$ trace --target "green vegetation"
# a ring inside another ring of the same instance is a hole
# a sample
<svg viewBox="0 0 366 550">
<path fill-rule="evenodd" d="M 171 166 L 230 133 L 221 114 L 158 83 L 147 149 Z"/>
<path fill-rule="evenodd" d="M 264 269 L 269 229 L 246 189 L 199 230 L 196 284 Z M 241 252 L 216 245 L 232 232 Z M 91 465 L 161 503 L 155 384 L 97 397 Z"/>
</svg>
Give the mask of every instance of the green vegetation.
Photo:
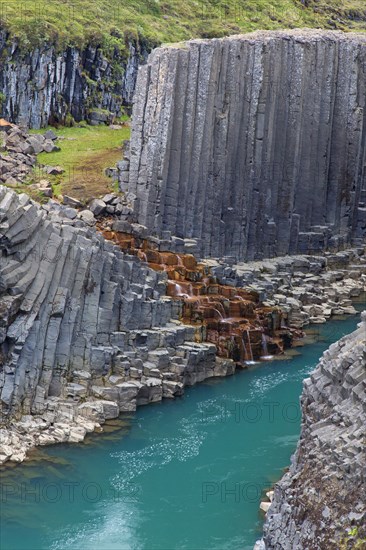
<svg viewBox="0 0 366 550">
<path fill-rule="evenodd" d="M 164 42 L 174 42 L 195 37 L 208 37 L 221 36 L 260 29 L 271 29 L 301 27 L 314 27 L 362 30 L 366 30 L 366 9 L 364 0 L 168 0 L 98 0 L 91 2 L 84 0 L 41 0 L 37 2 L 24 2 L 20 0 L 3 3 L 0 13 L 0 23 L 9 29 L 11 35 L 18 37 L 23 47 L 28 49 L 36 44 L 52 41 L 62 48 L 66 45 L 84 46 L 88 43 L 100 44 L 107 51 L 112 51 L 116 48 L 122 52 L 125 48 L 126 38 L 140 37 L 150 44 L 158 44 Z"/>
<path fill-rule="evenodd" d="M 123 140 L 129 139 L 130 130 L 127 124 L 118 129 L 108 126 L 89 126 L 85 124 L 76 127 L 52 129 L 60 139 L 56 143 L 61 150 L 53 153 L 42 153 L 36 158 L 39 164 L 61 166 L 65 172 L 60 176 L 47 176 L 41 171 L 36 168 L 33 182 L 48 178 L 52 184 L 54 195 L 67 194 L 84 201 L 105 194 L 113 189 L 117 190 L 111 179 L 106 176 L 104 172 L 105 168 L 114 166 L 122 157 L 122 144 Z M 45 129 L 38 131 L 32 131 L 32 133 L 43 133 Z"/>
<path fill-rule="evenodd" d="M 25 193 L 29 196 L 36 202 L 41 204 L 45 204 L 49 199 L 44 195 L 42 191 L 38 189 L 32 188 L 32 184 L 35 182 L 34 178 L 30 178 L 22 182 L 18 181 L 17 185 L 11 185 L 11 190 L 19 194 Z"/>
<path fill-rule="evenodd" d="M 339 549 L 342 550 L 364 550 L 366 547 L 366 538 L 361 536 L 358 527 L 348 528 L 346 535 L 341 539 Z"/>
</svg>

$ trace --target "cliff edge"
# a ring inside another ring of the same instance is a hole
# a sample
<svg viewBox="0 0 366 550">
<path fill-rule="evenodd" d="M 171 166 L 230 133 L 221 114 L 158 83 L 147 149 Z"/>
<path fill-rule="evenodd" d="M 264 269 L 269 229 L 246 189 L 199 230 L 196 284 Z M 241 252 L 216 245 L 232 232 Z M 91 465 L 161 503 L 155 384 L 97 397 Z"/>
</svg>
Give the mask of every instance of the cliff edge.
<svg viewBox="0 0 366 550">
<path fill-rule="evenodd" d="M 202 257 L 234 257 L 238 260 L 251 260 L 298 253 L 318 253 L 325 250 L 340 250 L 350 243 L 361 244 L 366 230 L 365 150 L 366 136 L 366 39 L 363 34 L 304 30 L 269 32 L 264 31 L 221 39 L 196 40 L 156 49 L 149 57 L 147 64 L 139 69 L 134 99 L 129 174 L 124 169 L 120 178 L 120 190 L 128 190 L 137 196 L 137 220 L 160 238 L 184 241 L 191 250 Z"/>
<path fill-rule="evenodd" d="M 317 368 L 305 382 L 301 401 L 303 414 L 300 440 L 289 470 L 275 487 L 273 502 L 268 512 L 264 528 L 265 549 L 282 550 L 298 549 L 315 550 L 335 550 L 351 548 L 366 548 L 366 448 L 365 444 L 366 404 L 366 311 L 361 314 L 362 321 L 356 331 L 333 344 L 324 354 Z"/>
</svg>

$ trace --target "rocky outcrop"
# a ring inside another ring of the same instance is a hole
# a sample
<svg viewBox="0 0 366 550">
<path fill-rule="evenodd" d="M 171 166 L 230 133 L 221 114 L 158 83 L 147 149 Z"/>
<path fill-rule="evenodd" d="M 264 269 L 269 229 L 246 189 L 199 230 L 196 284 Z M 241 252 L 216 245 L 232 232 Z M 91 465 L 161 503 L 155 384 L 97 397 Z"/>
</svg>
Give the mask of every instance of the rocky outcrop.
<svg viewBox="0 0 366 550">
<path fill-rule="evenodd" d="M 136 257 L 125 254 L 75 215 L 70 215 L 71 208 L 63 207 L 52 201 L 41 207 L 24 194 L 19 195 L 0 185 L 0 358 L 1 442 L 0 460 L 23 460 L 27 449 L 33 445 L 79 440 L 106 419 L 117 417 L 121 411 L 135 410 L 136 406 L 183 394 L 183 387 L 213 376 L 221 376 L 235 372 L 233 361 L 216 359 L 214 345 L 194 343 L 195 329 L 177 322 L 178 308 L 173 301 L 165 296 L 166 273 L 154 271 Z"/>
<path fill-rule="evenodd" d="M 279 307 L 288 327 L 302 328 L 310 323 L 325 323 L 331 316 L 357 313 L 351 302 L 366 290 L 366 249 L 361 247 L 334 253 L 327 252 L 323 255 L 311 256 L 310 255 L 281 257 L 267 260 L 229 265 L 222 261 L 210 260 L 203 260 L 203 265 L 209 267 L 213 276 L 221 283 L 254 290 L 259 294 L 263 306 L 274 308 Z"/>
<path fill-rule="evenodd" d="M 128 54 L 116 51 L 108 58 L 99 47 L 90 46 L 82 50 L 72 47 L 60 52 L 52 45 L 46 45 L 29 52 L 24 52 L 17 42 L 0 30 L 0 91 L 1 95 L 0 108 L 0 116 L 26 127 L 37 128 L 43 127 L 50 123 L 64 123 L 74 119 L 75 121 L 88 120 L 93 123 L 107 122 L 120 115 L 122 106 L 131 104 L 139 64 L 145 60 L 148 54 L 148 45 L 142 42 L 129 42 L 127 46 Z"/>
<path fill-rule="evenodd" d="M 56 135 L 50 130 L 43 135 L 39 134 L 30 135 L 22 130 L 18 127 L 0 118 L 0 184 L 4 184 L 8 187 L 12 187 L 17 188 L 19 185 L 32 179 L 36 161 L 37 154 L 44 152 L 51 152 L 60 150 L 56 144 Z M 52 190 L 48 181 L 44 180 L 40 187 L 47 196 L 52 196 Z M 58 169 L 54 166 L 54 170 Z"/>
<path fill-rule="evenodd" d="M 156 49 L 139 71 L 134 103 L 129 172 L 127 178 L 128 160 L 120 174 L 121 190 L 127 189 L 137 197 L 136 211 L 139 223 L 147 226 L 149 232 L 165 240 L 181 241 L 203 257 L 234 256 L 237 260 L 256 259 L 298 253 L 317 253 L 325 249 L 340 250 L 348 243 L 360 244 L 365 236 L 366 220 L 366 180 L 365 176 L 366 142 L 366 40 L 364 35 L 321 31 L 300 30 L 281 32 L 261 32 L 221 39 L 197 40 Z"/>
<path fill-rule="evenodd" d="M 280 550 L 335 550 L 351 548 L 364 548 L 366 541 L 366 463 L 365 440 L 366 410 L 366 311 L 357 330 L 334 344 L 324 354 L 318 366 L 309 379 L 305 380 L 301 401 L 303 416 L 300 440 L 289 471 L 275 487 L 273 500 L 268 512 L 264 529 L 264 544 L 257 547 Z"/>
<path fill-rule="evenodd" d="M 276 354 L 301 334 L 301 328 L 311 323 L 325 323 L 331 316 L 357 313 L 352 303 L 366 288 L 366 248 L 360 247 L 336 253 L 327 252 L 322 256 L 290 256 L 255 262 L 249 262 L 230 266 L 223 260 L 202 260 L 198 263 L 194 255 L 168 252 L 160 249 L 162 243 L 146 235 L 145 229 L 137 224 L 129 224 L 130 234 L 117 230 L 129 228 L 127 223 L 110 219 L 97 223 L 103 235 L 119 245 L 125 252 L 136 255 L 145 261 L 154 269 L 168 274 L 166 294 L 183 303 L 180 319 L 190 324 L 201 325 L 201 337 L 216 344 L 218 355 L 234 358 L 242 362 L 248 361 L 249 357 L 257 359 L 264 355 Z"/>
</svg>

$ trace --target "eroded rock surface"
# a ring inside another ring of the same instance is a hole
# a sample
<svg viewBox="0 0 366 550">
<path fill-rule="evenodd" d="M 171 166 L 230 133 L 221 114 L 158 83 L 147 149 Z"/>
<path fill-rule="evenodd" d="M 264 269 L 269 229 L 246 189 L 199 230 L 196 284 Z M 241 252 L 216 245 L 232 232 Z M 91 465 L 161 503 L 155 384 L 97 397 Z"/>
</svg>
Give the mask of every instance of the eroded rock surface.
<svg viewBox="0 0 366 550">
<path fill-rule="evenodd" d="M 182 326 L 177 320 L 178 310 L 173 301 L 165 296 L 166 275 L 152 270 L 137 258 L 125 254 L 78 218 L 70 219 L 68 209 L 51 201 L 41 208 L 24 194 L 19 195 L 0 185 L 0 359 L 1 423 L 4 427 L 0 460 L 23 460 L 27 449 L 36 444 L 81 440 L 86 434 L 108 418 L 114 418 L 122 411 L 134 411 L 137 405 L 181 395 L 184 387 L 212 376 L 221 376 L 235 372 L 235 364 L 229 360 L 224 361 L 216 358 L 214 345 L 194 343 L 194 327 Z"/>
<path fill-rule="evenodd" d="M 139 63 L 147 59 L 148 47 L 146 43 L 130 40 L 127 46 L 128 54 L 122 54 L 116 50 L 108 60 L 101 48 L 90 45 L 82 50 L 75 47 L 69 47 L 60 52 L 53 44 L 46 44 L 29 52 L 24 52 L 19 43 L 0 30 L 0 54 L 2 59 L 0 74 L 0 91 L 4 98 L 0 106 L 0 114 L 15 123 L 34 128 L 40 128 L 56 122 L 63 123 L 71 117 L 77 121 L 88 119 L 92 124 L 111 122 L 115 116 L 121 115 L 122 105 L 131 105 Z"/>
<path fill-rule="evenodd" d="M 119 221 L 105 220 L 99 223 L 103 235 L 120 246 L 125 252 L 136 255 L 154 269 L 167 273 L 167 294 L 183 304 L 180 316 L 183 321 L 201 327 L 200 337 L 216 344 L 219 355 L 246 360 L 278 352 L 284 345 L 289 346 L 293 338 L 300 334 L 297 330 L 311 323 L 325 323 L 332 315 L 356 314 L 352 301 L 366 289 L 366 250 L 364 246 L 335 253 L 326 252 L 323 256 L 291 256 L 229 265 L 228 259 L 216 260 L 208 259 L 198 262 L 193 255 L 168 252 L 163 250 L 164 243 L 151 237 L 146 237 L 146 227 Z M 130 233 L 120 232 L 118 228 L 130 229 Z"/>
<path fill-rule="evenodd" d="M 140 68 L 134 101 L 130 157 L 120 171 L 120 186 L 137 196 L 136 211 L 139 223 L 147 226 L 149 232 L 165 240 L 173 239 L 174 245 L 184 244 L 185 250 L 206 257 L 234 256 L 236 260 L 255 259 L 298 253 L 317 253 L 326 249 L 340 250 L 348 243 L 361 244 L 366 228 L 365 148 L 366 136 L 366 37 L 361 35 L 322 31 L 299 30 L 279 32 L 261 32 L 221 39 L 197 40 L 156 49 L 150 56 L 147 64 Z"/>
<path fill-rule="evenodd" d="M 272 504 L 268 512 L 264 529 L 265 549 L 288 550 L 298 549 L 311 550 L 338 550 L 342 548 L 363 548 L 366 541 L 366 456 L 365 437 L 366 413 L 366 311 L 357 330 L 334 344 L 325 352 L 317 368 L 305 382 L 301 401 L 303 416 L 300 440 L 289 471 L 275 487 Z"/>
</svg>

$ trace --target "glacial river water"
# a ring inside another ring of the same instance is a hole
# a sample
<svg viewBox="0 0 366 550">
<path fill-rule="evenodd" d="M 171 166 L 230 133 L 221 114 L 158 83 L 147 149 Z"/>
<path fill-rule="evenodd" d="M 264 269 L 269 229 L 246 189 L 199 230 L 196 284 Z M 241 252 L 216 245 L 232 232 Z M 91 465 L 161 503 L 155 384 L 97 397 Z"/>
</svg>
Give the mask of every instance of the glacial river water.
<svg viewBox="0 0 366 550">
<path fill-rule="evenodd" d="M 299 398 L 303 380 L 316 365 L 321 354 L 331 343 L 355 329 L 359 315 L 313 327 L 314 342 L 296 350 L 302 354 L 252 367 L 229 378 L 212 380 L 188 389 L 182 398 L 139 408 L 137 413 L 110 423 L 105 434 L 89 436 L 84 444 L 53 446 L 34 453 L 32 461 L 2 470 L 1 517 L 1 535 L 0 546 L 2 550 L 173 550 L 243 550 L 250 549 L 261 533 L 263 517 L 259 510 L 261 497 L 281 475 L 296 447 L 300 424 Z"/>
</svg>

